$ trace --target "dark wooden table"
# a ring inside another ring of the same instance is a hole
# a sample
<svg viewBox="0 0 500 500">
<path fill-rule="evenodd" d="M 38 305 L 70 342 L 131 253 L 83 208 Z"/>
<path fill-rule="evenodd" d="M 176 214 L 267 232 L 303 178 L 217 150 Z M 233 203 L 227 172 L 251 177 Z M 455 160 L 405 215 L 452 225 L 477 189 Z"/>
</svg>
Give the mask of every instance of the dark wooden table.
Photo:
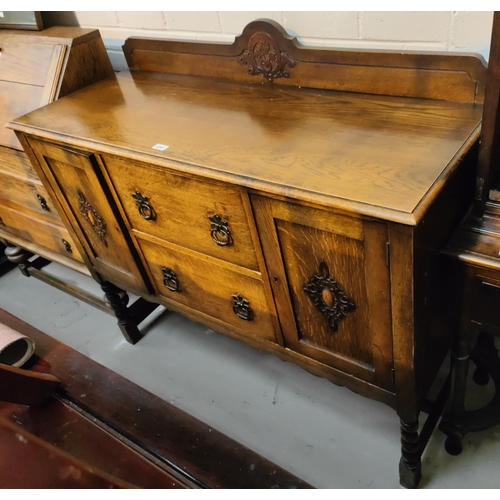
<svg viewBox="0 0 500 500">
<path fill-rule="evenodd" d="M 29 484 L 33 487 L 50 487 L 47 476 L 40 467 L 31 470 L 32 480 L 40 479 L 41 483 L 26 482 L 31 462 L 5 445 L 12 442 L 13 425 L 26 434 L 22 437 L 33 442 L 34 452 L 39 458 L 48 455 L 47 445 L 54 447 L 63 453 L 61 460 L 78 462 L 83 468 L 85 478 L 78 487 L 131 486 L 153 488 L 312 488 L 308 484 L 256 453 L 92 360 L 0 309 L 0 321 L 32 338 L 36 345 L 36 354 L 25 368 L 32 371 L 52 374 L 61 381 L 61 385 L 43 405 L 32 407 L 10 403 L 0 403 L 0 487 L 17 487 Z M 46 461 L 46 471 L 49 475 L 59 463 Z M 61 487 L 75 487 L 65 482 Z M 98 470 L 97 477 L 89 473 Z"/>
</svg>

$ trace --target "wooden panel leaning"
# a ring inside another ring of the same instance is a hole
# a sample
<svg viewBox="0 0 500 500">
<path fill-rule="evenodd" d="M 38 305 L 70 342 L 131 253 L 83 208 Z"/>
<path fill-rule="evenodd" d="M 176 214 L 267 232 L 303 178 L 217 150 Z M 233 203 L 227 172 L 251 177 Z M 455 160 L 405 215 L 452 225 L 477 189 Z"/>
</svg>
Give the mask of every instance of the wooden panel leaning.
<svg viewBox="0 0 500 500">
<path fill-rule="evenodd" d="M 7 255 L 10 260 L 20 265 L 21 271 L 28 276 L 35 275 L 29 271 L 31 265 L 27 260 L 33 253 L 89 275 L 88 268 L 84 261 L 86 255 L 79 250 L 68 233 L 59 215 L 60 206 L 44 188 L 35 169 L 31 165 L 19 141 L 13 132 L 2 125 L 14 118 L 52 102 L 61 97 L 112 75 L 113 71 L 102 40 L 97 30 L 70 27 L 54 27 L 38 32 L 11 30 L 0 30 L 0 143 L 0 237 L 9 242 Z M 44 273 L 37 268 L 37 273 Z M 74 290 L 68 286 L 67 291 Z"/>
<path fill-rule="evenodd" d="M 478 144 L 486 70 L 481 59 L 472 55 L 371 52 L 304 48 L 274 23 L 261 20 L 249 24 L 232 45 L 140 39 L 128 39 L 124 48 L 131 69 L 11 122 L 47 189 L 63 209 L 65 221 L 97 280 L 131 289 L 152 303 L 161 303 L 224 334 L 291 361 L 313 373 L 395 407 L 401 420 L 402 454 L 399 477 L 404 486 L 417 487 L 421 473 L 420 457 L 446 401 L 446 383 L 420 435 L 418 421 L 427 393 L 449 349 L 454 325 L 450 318 L 450 275 L 439 252 L 473 200 L 474 156 Z M 93 159 L 92 195 L 84 196 L 121 238 L 109 238 L 104 259 L 95 258 L 87 242 L 96 241 L 95 229 L 75 215 L 75 190 L 85 190 L 88 183 L 57 163 L 67 153 Z M 123 315 L 123 305 L 115 289 L 113 305 Z M 137 270 L 127 284 L 124 280 L 124 268 Z"/>
</svg>

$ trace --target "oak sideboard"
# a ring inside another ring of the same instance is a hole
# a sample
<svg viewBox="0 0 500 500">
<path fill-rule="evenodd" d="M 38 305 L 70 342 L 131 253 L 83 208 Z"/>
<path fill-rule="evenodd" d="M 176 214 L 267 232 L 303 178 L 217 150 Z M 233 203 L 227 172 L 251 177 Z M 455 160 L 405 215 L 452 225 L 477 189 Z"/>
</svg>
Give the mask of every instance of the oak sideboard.
<svg viewBox="0 0 500 500">
<path fill-rule="evenodd" d="M 478 56 L 459 54 L 430 54 L 313 49 L 304 47 L 274 22 L 260 20 L 250 23 L 231 45 L 130 38 L 123 47 L 130 69 L 10 122 L 34 167 L 61 211 L 78 249 L 115 310 L 121 330 L 132 344 L 140 339 L 133 312 L 125 307 L 122 291 L 130 292 L 201 322 L 215 330 L 286 359 L 315 374 L 394 407 L 401 420 L 402 455 L 399 474 L 403 485 L 414 488 L 420 480 L 421 454 L 439 414 L 432 413 L 419 437 L 418 420 L 430 387 L 450 347 L 453 324 L 449 270 L 439 252 L 473 199 L 476 156 L 484 95 L 485 65 Z"/>
</svg>

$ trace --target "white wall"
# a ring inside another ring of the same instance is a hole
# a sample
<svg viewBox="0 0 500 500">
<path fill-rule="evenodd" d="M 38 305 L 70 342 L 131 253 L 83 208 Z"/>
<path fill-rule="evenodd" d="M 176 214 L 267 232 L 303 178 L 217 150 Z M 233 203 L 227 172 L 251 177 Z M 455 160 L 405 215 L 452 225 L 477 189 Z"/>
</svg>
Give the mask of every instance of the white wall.
<svg viewBox="0 0 500 500">
<path fill-rule="evenodd" d="M 302 43 L 315 46 L 436 51 L 454 51 L 477 52 L 488 58 L 493 12 L 262 12 L 90 12 L 76 11 L 73 18 L 82 26 L 99 28 L 107 46 L 116 69 L 124 64 L 121 54 L 121 45 L 128 36 L 137 36 L 231 42 L 247 23 L 258 18 L 271 18 L 278 22 L 291 34 L 298 36 Z"/>
</svg>

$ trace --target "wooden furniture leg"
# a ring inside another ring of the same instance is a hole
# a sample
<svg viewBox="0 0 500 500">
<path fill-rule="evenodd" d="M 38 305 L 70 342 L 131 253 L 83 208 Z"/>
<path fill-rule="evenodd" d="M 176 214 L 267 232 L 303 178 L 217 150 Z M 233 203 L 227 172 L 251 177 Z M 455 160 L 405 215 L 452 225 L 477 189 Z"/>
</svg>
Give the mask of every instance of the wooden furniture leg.
<svg viewBox="0 0 500 500">
<path fill-rule="evenodd" d="M 29 266 L 28 260 L 32 255 L 31 253 L 18 246 L 12 245 L 8 243 L 4 253 L 8 260 L 13 263 L 17 265 L 23 275 L 29 277 L 30 275 L 28 270 Z"/>
<path fill-rule="evenodd" d="M 118 321 L 118 325 L 123 335 L 128 342 L 135 345 L 142 337 L 136 322 L 132 316 L 127 306 L 129 298 L 128 294 L 110 282 L 105 281 L 101 284 L 101 288 L 105 295 L 105 300 L 109 305 Z"/>
<path fill-rule="evenodd" d="M 461 421 L 465 412 L 465 401 L 466 383 L 468 374 L 472 339 L 470 333 L 465 335 L 459 335 L 455 341 L 453 346 L 451 363 L 452 377 L 451 400 L 448 414 L 444 418 L 440 428 L 446 433 L 447 437 L 445 444 L 445 449 L 452 455 L 456 455 L 460 454 L 462 450 L 462 446 L 461 442 L 463 435 L 459 427 L 456 423 Z"/>
<path fill-rule="evenodd" d="M 406 422 L 401 419 L 401 450 L 402 454 L 399 466 L 400 480 L 400 484 L 407 488 L 416 488 L 420 482 L 421 476 L 421 458 L 419 437 L 418 430 L 419 425 L 417 420 L 410 422 Z"/>
</svg>

